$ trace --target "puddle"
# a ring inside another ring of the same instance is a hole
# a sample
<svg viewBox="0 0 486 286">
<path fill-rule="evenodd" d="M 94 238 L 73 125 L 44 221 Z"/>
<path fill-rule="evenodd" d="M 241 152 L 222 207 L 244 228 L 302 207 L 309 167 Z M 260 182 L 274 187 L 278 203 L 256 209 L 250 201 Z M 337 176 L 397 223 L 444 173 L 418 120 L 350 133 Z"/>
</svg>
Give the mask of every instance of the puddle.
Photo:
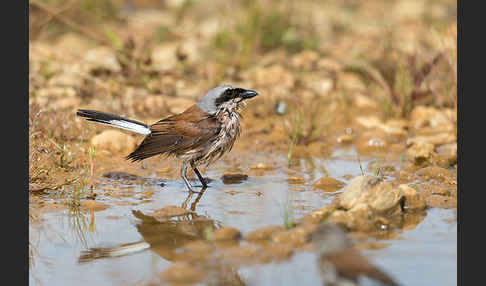
<svg viewBox="0 0 486 286">
<path fill-rule="evenodd" d="M 454 210 L 430 209 L 425 219 L 415 229 L 403 233 L 399 240 L 380 240 L 381 243 L 389 243 L 388 247 L 377 250 L 366 250 L 360 251 L 375 264 L 395 278 L 400 285 L 457 285 L 457 221 L 450 222 L 455 216 Z M 320 285 L 319 274 L 316 264 L 316 255 L 312 252 L 296 253 L 290 260 L 285 262 L 251 266 L 239 269 L 238 274 L 250 285 Z M 364 278 L 360 280 L 361 285 L 377 285 L 374 281 Z"/>
<path fill-rule="evenodd" d="M 40 223 L 29 223 L 31 253 L 29 281 L 32 285 L 130 285 L 151 281 L 174 262 L 180 253 L 176 250 L 190 242 L 203 239 L 208 231 L 227 226 L 235 227 L 244 234 L 271 225 L 284 225 L 286 214 L 296 219 L 331 202 L 335 194 L 314 189 L 311 184 L 325 174 L 344 182 L 362 173 L 354 151 L 350 149 L 336 151 L 329 159 L 295 160 L 291 168 L 284 167 L 268 170 L 253 170 L 247 164 L 261 161 L 261 156 L 245 157 L 245 162 L 239 162 L 239 166 L 248 177 L 228 180 L 222 179 L 224 171 L 222 163 L 206 171 L 203 176 L 214 179 L 204 192 L 189 194 L 180 178 L 161 180 L 154 175 L 143 183 L 130 182 L 114 185 L 113 180 L 107 179 L 98 186 L 96 201 L 110 205 L 106 210 L 92 212 L 79 210 L 71 211 L 66 208 L 60 211 L 42 213 Z M 453 210 L 429 209 L 425 218 L 416 228 L 402 233 L 398 239 L 379 241 L 390 245 L 378 250 L 366 250 L 362 252 L 394 277 L 403 285 L 452 285 L 456 282 L 457 240 L 457 225 Z M 239 267 L 234 274 L 245 285 L 320 285 L 313 252 L 296 252 L 288 261 Z M 164 220 L 157 220 L 148 214 L 170 205 L 180 206 L 194 212 Z M 290 184 L 287 179 L 293 175 L 306 179 L 304 184 Z M 278 166 L 286 166 L 286 159 L 277 157 Z M 361 158 L 363 168 L 372 161 Z M 369 281 L 364 281 L 365 285 L 374 285 Z M 117 196 L 110 195 L 110 192 L 118 192 Z M 117 178 L 124 175 L 117 173 Z"/>
</svg>

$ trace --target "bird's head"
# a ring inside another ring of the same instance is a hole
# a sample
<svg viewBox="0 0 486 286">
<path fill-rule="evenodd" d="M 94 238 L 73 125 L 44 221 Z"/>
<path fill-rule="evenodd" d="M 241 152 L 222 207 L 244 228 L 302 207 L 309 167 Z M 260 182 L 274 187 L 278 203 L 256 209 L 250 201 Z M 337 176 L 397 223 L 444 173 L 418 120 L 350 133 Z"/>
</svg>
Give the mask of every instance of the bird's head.
<svg viewBox="0 0 486 286">
<path fill-rule="evenodd" d="M 240 106 L 246 99 L 252 98 L 258 95 L 258 93 L 254 91 L 241 88 L 236 86 L 230 85 L 222 85 L 214 88 L 204 95 L 201 99 L 196 105 L 209 114 L 215 115 L 224 110 L 227 110 L 231 112 L 236 111 Z"/>
</svg>

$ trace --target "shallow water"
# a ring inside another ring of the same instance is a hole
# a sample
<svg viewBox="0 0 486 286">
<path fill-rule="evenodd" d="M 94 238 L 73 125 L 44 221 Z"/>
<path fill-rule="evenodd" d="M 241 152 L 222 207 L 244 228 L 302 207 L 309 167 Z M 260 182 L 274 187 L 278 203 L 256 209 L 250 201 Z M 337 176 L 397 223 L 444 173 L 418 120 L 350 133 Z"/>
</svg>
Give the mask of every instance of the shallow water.
<svg viewBox="0 0 486 286">
<path fill-rule="evenodd" d="M 362 174 L 354 150 L 338 150 L 328 159 L 297 160 L 291 168 L 281 167 L 270 170 L 261 170 L 244 181 L 234 184 L 226 184 L 220 179 L 223 173 L 222 168 L 214 167 L 203 175 L 213 179 L 209 188 L 202 192 L 189 195 L 181 179 L 164 180 L 164 186 L 159 185 L 161 179 L 151 174 L 152 183 L 116 185 L 125 195 L 113 197 L 103 187 L 113 187 L 113 180 L 106 179 L 97 189 L 97 201 L 111 204 L 107 210 L 96 212 L 88 212 L 64 210 L 42 214 L 42 222 L 29 225 L 32 256 L 29 278 L 30 285 L 127 285 L 150 281 L 171 264 L 173 259 L 173 250 L 182 246 L 189 241 L 201 239 L 207 227 L 233 226 L 239 229 L 243 234 L 270 225 L 283 225 L 286 211 L 296 219 L 329 203 L 338 192 L 332 193 L 317 191 L 308 185 L 292 185 L 287 182 L 289 176 L 303 177 L 310 183 L 321 177 L 325 171 L 331 177 L 347 182 L 346 175 L 351 178 Z M 416 228 L 404 232 L 396 239 L 379 241 L 390 246 L 377 250 L 366 250 L 362 252 L 404 285 L 456 285 L 457 225 L 453 210 L 429 209 L 425 218 Z M 238 268 L 237 274 L 248 285 L 321 285 L 314 263 L 316 258 L 312 252 L 298 252 L 287 261 Z M 145 242 L 149 248 L 128 255 L 80 262 L 80 256 L 89 248 L 115 247 L 123 244 Z M 168 205 L 178 205 L 193 210 L 193 214 L 163 223 L 155 222 L 145 215 Z M 154 192 L 150 198 L 139 198 L 142 192 Z M 246 162 L 239 162 L 243 170 L 250 170 Z M 367 166 L 371 161 L 361 158 L 361 166 Z M 250 162 L 258 162 L 257 157 L 244 160 Z M 285 158 L 277 158 L 284 167 Z M 373 285 L 371 281 L 365 280 L 365 285 Z"/>
<path fill-rule="evenodd" d="M 397 280 L 400 285 L 457 285 L 457 225 L 454 210 L 446 209 L 431 209 L 424 220 L 414 229 L 403 233 L 399 240 L 380 240 L 381 243 L 389 243 L 388 247 L 377 250 L 365 250 L 361 253 L 370 258 L 373 263 L 384 270 Z M 319 275 L 315 264 L 316 256 L 313 252 L 296 253 L 289 261 L 278 263 L 251 266 L 239 270 L 240 276 L 251 285 L 321 285 L 318 279 Z M 377 285 L 371 280 L 365 278 L 360 281 L 363 285 Z M 448 221 L 454 218 L 453 222 Z"/>
</svg>

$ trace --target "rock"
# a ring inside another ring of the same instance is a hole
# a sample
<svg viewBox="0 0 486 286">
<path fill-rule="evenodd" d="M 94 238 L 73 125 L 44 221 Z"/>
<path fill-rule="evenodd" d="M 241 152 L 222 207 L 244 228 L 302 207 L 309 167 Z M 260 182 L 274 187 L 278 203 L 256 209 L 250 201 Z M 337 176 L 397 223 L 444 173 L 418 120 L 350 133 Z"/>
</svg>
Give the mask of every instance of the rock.
<svg viewBox="0 0 486 286">
<path fill-rule="evenodd" d="M 398 208 L 403 195 L 399 190 L 395 188 L 388 182 L 384 182 L 378 177 L 367 175 L 354 178 L 344 189 L 340 196 L 339 206 L 349 211 L 360 204 L 368 205 L 372 210 L 378 213 L 382 213 L 395 212 Z"/>
<path fill-rule="evenodd" d="M 222 177 L 222 180 L 224 184 L 238 184 L 248 179 L 248 175 L 239 173 L 224 173 Z"/>
<path fill-rule="evenodd" d="M 104 203 L 98 202 L 94 200 L 85 200 L 80 203 L 80 206 L 86 210 L 98 212 L 96 211 L 102 211 L 108 208 L 109 206 L 109 205 Z"/>
<path fill-rule="evenodd" d="M 235 240 L 242 236 L 241 235 L 240 231 L 235 228 L 231 227 L 224 227 L 222 228 L 217 230 L 212 234 L 211 239 L 212 240 L 216 241 L 221 240 Z"/>
<path fill-rule="evenodd" d="M 443 209 L 456 208 L 457 206 L 457 200 L 455 197 L 447 196 L 436 195 L 432 195 L 426 198 L 426 203 L 428 207 L 445 208 Z"/>
<path fill-rule="evenodd" d="M 418 142 L 417 144 L 413 144 L 412 146 L 408 148 L 406 152 L 406 156 L 417 165 L 421 165 L 426 162 L 430 160 L 435 153 L 434 150 L 434 145 L 427 143 Z"/>
<path fill-rule="evenodd" d="M 328 192 L 333 192 L 338 190 L 342 188 L 345 184 L 345 183 L 336 179 L 329 177 L 322 177 L 311 186 L 324 190 Z"/>
<path fill-rule="evenodd" d="M 273 234 L 277 232 L 285 230 L 280 226 L 269 226 L 252 232 L 244 236 L 244 239 L 248 241 L 257 240 L 266 240 L 270 239 Z"/>
<path fill-rule="evenodd" d="M 416 172 L 416 174 L 425 178 L 426 179 L 434 179 L 439 181 L 443 181 L 447 180 L 451 177 L 451 173 L 446 169 L 439 167 L 434 166 L 430 166 L 421 169 Z"/>
<path fill-rule="evenodd" d="M 419 194 L 416 190 L 404 184 L 402 184 L 398 187 L 402 193 L 404 197 L 404 209 L 422 210 L 426 208 L 426 203 L 423 195 Z"/>
<path fill-rule="evenodd" d="M 91 140 L 91 145 L 98 149 L 103 149 L 108 150 L 115 153 L 119 152 L 123 152 L 132 151 L 136 147 L 136 143 L 135 139 L 131 136 L 121 132 L 117 130 L 107 130 L 95 136 Z"/>
<path fill-rule="evenodd" d="M 302 217 L 298 218 L 296 221 L 297 224 L 303 223 L 304 224 L 317 224 L 321 223 L 327 219 L 331 214 L 334 210 L 335 211 L 338 204 L 338 200 L 335 199 L 331 204 L 317 210 L 315 210 Z"/>
<path fill-rule="evenodd" d="M 189 211 L 183 208 L 176 206 L 166 206 L 161 209 L 150 214 L 150 216 L 151 216 L 158 220 L 160 219 L 165 221 L 167 219 L 171 217 L 180 216 L 182 216 L 191 213 L 191 211 Z"/>
<path fill-rule="evenodd" d="M 143 177 L 125 172 L 121 171 L 110 171 L 105 173 L 101 176 L 111 179 L 116 180 L 142 180 L 143 178 Z"/>
<path fill-rule="evenodd" d="M 339 210 L 332 212 L 327 221 L 333 223 L 343 226 L 353 231 L 368 232 L 376 231 L 377 229 L 376 224 L 374 219 L 375 217 L 370 214 L 371 210 L 367 205 L 360 204 L 351 212 L 347 211 Z"/>
</svg>

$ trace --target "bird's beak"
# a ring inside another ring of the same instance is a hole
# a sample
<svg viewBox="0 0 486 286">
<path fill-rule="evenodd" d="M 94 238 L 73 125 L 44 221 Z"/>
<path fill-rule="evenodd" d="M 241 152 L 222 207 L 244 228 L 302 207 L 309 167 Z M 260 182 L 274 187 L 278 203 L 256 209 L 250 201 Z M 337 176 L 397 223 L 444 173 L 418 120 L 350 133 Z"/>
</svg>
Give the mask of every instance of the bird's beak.
<svg viewBox="0 0 486 286">
<path fill-rule="evenodd" d="M 255 91 L 251 90 L 247 90 L 239 96 L 243 99 L 247 99 L 252 98 L 258 95 L 259 94 Z"/>
</svg>

